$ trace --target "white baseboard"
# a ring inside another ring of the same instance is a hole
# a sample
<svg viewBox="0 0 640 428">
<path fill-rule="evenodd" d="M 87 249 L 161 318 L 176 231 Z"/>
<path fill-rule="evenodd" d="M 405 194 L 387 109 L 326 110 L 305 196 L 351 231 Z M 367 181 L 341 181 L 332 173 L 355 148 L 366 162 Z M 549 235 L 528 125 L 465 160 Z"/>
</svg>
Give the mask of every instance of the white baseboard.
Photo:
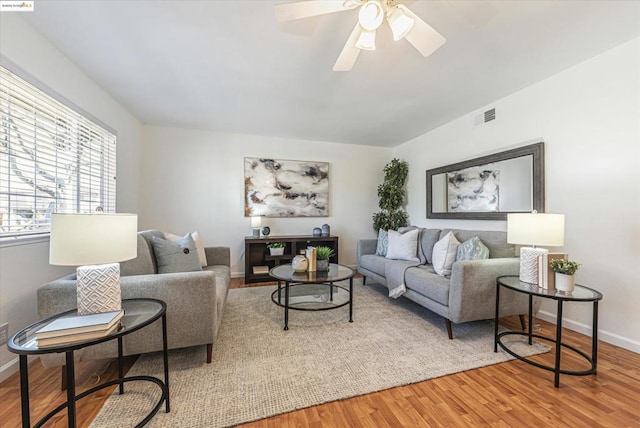
<svg viewBox="0 0 640 428">
<path fill-rule="evenodd" d="M 629 350 L 636 353 L 640 353 L 640 342 L 630 339 L 608 331 L 599 329 L 598 332 L 598 339 L 610 344 Z M 579 322 L 570 319 L 564 318 L 562 324 L 564 328 L 584 334 L 592 338 L 592 326 Z M 541 310 L 538 312 L 537 317 L 543 320 L 556 324 L 556 314 Z"/>
<path fill-rule="evenodd" d="M 0 382 L 4 381 L 19 370 L 19 357 L 16 357 L 9 361 L 5 364 L 0 367 Z"/>
</svg>

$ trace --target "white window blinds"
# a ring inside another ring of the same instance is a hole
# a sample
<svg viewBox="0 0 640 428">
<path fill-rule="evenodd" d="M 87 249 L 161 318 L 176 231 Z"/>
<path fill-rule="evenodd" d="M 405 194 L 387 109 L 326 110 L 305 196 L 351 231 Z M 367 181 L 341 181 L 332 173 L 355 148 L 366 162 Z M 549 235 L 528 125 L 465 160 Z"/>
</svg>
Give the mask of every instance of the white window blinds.
<svg viewBox="0 0 640 428">
<path fill-rule="evenodd" d="M 0 238 L 49 232 L 51 212 L 93 212 L 99 205 L 106 212 L 115 212 L 116 136 L 97 124 L 53 98 L 0 65 Z"/>
</svg>

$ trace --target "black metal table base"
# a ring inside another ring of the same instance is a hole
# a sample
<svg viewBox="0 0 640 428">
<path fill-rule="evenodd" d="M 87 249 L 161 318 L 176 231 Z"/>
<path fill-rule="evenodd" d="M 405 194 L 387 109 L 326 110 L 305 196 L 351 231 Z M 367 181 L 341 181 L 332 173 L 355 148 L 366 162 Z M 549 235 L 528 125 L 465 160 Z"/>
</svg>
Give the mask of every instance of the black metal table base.
<svg viewBox="0 0 640 428">
<path fill-rule="evenodd" d="M 145 426 L 160 409 L 163 402 L 165 403 L 165 412 L 170 413 L 168 361 L 168 350 L 166 320 L 166 313 L 161 316 L 163 335 L 163 347 L 164 381 L 156 377 L 150 376 L 124 376 L 124 362 L 122 336 L 118 337 L 118 379 L 103 383 L 76 395 L 75 382 L 75 371 L 74 350 L 66 351 L 66 373 L 67 401 L 58 406 L 34 424 L 36 428 L 44 425 L 54 415 L 67 408 L 68 427 L 75 428 L 77 424 L 76 417 L 76 402 L 81 399 L 97 391 L 113 385 L 118 385 L 120 394 L 124 394 L 124 383 L 135 381 L 148 381 L 156 384 L 161 388 L 162 394 L 155 406 L 142 421 L 137 424 L 135 428 Z M 27 355 L 19 355 L 20 369 L 22 424 L 23 428 L 30 428 L 30 420 L 29 389 Z"/>
<path fill-rule="evenodd" d="M 344 287 L 337 285 L 332 282 L 326 282 L 308 283 L 304 282 L 296 283 L 289 281 L 285 281 L 284 291 L 285 297 L 284 305 L 281 301 L 282 281 L 278 280 L 278 287 L 272 294 L 272 301 L 277 305 L 284 308 L 284 330 L 289 330 L 289 310 L 310 311 L 321 311 L 337 309 L 348 304 L 349 306 L 349 322 L 353 322 L 353 276 L 349 280 L 349 288 L 348 290 Z M 334 286 L 343 290 L 348 291 L 349 295 L 349 300 L 346 302 L 339 305 L 329 306 L 322 308 L 307 308 L 291 307 L 289 303 L 290 302 L 289 295 L 290 288 L 300 285 L 309 285 L 307 284 L 324 285 L 330 286 L 330 301 L 333 301 Z"/>
<path fill-rule="evenodd" d="M 496 289 L 495 325 L 494 344 L 494 352 L 497 352 L 499 346 L 505 351 L 514 357 L 526 363 L 534 366 L 554 373 L 554 385 L 557 389 L 560 385 L 560 374 L 579 376 L 584 376 L 597 374 L 597 358 L 598 300 L 592 301 L 593 305 L 592 326 L 592 343 L 591 356 L 581 350 L 562 342 L 562 330 L 563 304 L 564 300 L 561 299 L 557 300 L 557 308 L 556 333 L 555 338 L 537 334 L 533 334 L 532 329 L 533 295 L 529 294 L 528 332 L 524 332 L 508 331 L 499 333 L 498 323 L 499 319 L 499 313 L 500 291 L 501 285 L 499 280 Z M 519 335 L 528 337 L 528 344 L 532 345 L 534 337 L 545 341 L 552 342 L 555 346 L 555 357 L 553 366 L 542 364 L 520 355 L 510 349 L 502 342 L 502 338 L 511 335 Z M 561 354 L 562 348 L 570 350 L 577 354 L 590 364 L 590 368 L 585 370 L 565 370 L 561 368 Z"/>
</svg>

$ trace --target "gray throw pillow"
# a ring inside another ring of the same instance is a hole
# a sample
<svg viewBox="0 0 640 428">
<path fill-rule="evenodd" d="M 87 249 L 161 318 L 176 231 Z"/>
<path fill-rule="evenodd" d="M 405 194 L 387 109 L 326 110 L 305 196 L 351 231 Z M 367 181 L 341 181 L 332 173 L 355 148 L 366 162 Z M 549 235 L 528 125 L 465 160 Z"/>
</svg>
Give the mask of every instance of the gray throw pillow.
<svg viewBox="0 0 640 428">
<path fill-rule="evenodd" d="M 414 229 L 402 234 L 393 230 L 388 230 L 388 236 L 389 240 L 386 258 L 391 259 L 419 262 L 419 258 L 417 256 L 417 242 L 419 233 L 419 229 Z"/>
<path fill-rule="evenodd" d="M 472 238 L 459 245 L 457 250 L 457 254 L 456 261 L 489 259 L 489 250 L 483 243 L 478 236 Z"/>
<path fill-rule="evenodd" d="M 158 268 L 158 274 L 182 272 L 197 271 L 202 271 L 196 245 L 189 233 L 178 241 L 174 243 L 155 236 L 152 239 L 152 243 Z"/>
<path fill-rule="evenodd" d="M 380 229 L 378 234 L 377 243 L 376 255 L 385 257 L 387 253 L 388 249 L 388 232 L 384 230 Z"/>
</svg>

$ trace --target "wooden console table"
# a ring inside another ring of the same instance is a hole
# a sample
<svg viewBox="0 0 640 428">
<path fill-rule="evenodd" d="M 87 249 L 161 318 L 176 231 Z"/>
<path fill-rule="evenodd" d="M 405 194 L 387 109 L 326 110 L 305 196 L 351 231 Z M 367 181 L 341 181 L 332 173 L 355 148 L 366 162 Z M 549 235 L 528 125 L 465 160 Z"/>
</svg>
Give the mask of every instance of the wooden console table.
<svg viewBox="0 0 640 428">
<path fill-rule="evenodd" d="M 309 246 L 326 246 L 334 249 L 334 256 L 330 258 L 330 263 L 338 263 L 338 236 L 319 236 L 319 237 L 299 235 L 300 236 L 284 236 L 270 236 L 258 238 L 250 237 L 245 237 L 245 283 L 251 283 L 273 281 L 268 272 L 271 268 L 283 264 L 290 263 L 294 256 L 298 254 Z M 285 250 L 283 256 L 270 256 L 267 244 L 274 242 L 285 242 Z"/>
</svg>

